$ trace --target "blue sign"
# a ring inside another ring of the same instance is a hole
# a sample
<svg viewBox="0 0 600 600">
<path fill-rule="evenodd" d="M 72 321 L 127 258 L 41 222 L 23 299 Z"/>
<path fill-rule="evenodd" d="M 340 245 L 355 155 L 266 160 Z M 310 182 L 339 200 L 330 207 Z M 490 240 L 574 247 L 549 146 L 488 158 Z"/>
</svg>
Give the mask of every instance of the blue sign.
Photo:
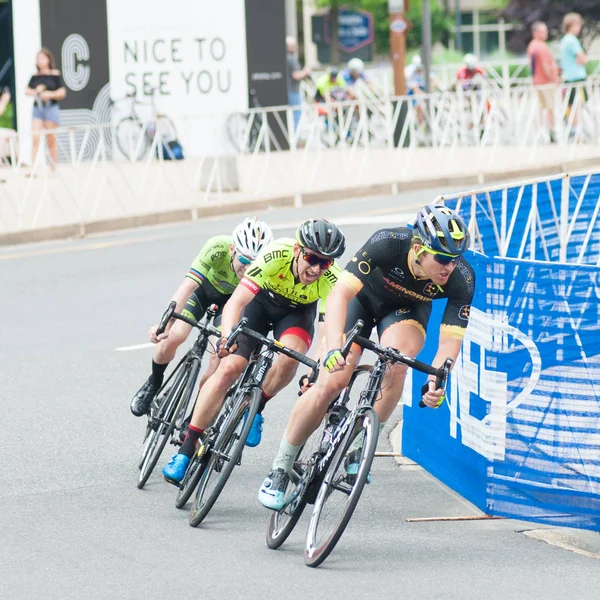
<svg viewBox="0 0 600 600">
<path fill-rule="evenodd" d="M 436 411 L 417 408 L 424 376 L 412 374 L 412 399 L 404 405 L 403 452 L 487 513 L 600 531 L 600 390 L 600 346 L 597 342 L 600 318 L 600 269 L 597 265 L 600 237 L 599 207 L 600 174 L 557 179 L 478 194 L 461 205 L 460 212 L 467 221 L 475 219 L 477 240 L 487 255 L 469 252 L 467 258 L 475 270 L 477 283 L 467 333 L 448 385 L 447 402 Z M 421 359 L 431 360 L 437 350 L 437 335 L 429 335 Z M 434 302 L 429 328 L 432 334 L 442 317 L 442 302 Z M 570 264 L 560 261 L 561 236 L 569 242 L 563 251 Z M 456 200 L 449 198 L 445 205 L 456 208 Z M 533 256 L 542 260 L 525 260 L 520 256 Z M 560 224 L 568 214 L 568 228 Z M 509 258 L 497 257 L 504 250 Z"/>
<path fill-rule="evenodd" d="M 359 9 L 340 8 L 338 15 L 339 37 L 339 48 L 347 53 L 351 53 L 374 42 L 374 38 L 373 15 L 367 11 Z M 331 46 L 331 22 L 328 15 L 325 28 L 326 36 L 325 42 Z"/>
</svg>

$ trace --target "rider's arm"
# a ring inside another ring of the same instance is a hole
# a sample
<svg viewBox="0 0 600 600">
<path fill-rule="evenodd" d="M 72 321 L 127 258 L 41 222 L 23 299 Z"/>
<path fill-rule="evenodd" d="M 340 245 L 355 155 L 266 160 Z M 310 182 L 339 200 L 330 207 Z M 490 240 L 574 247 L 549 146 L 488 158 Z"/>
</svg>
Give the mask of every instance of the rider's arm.
<svg viewBox="0 0 600 600">
<path fill-rule="evenodd" d="M 192 294 L 194 292 L 198 289 L 199 285 L 195 281 L 191 279 L 186 276 L 186 277 L 173 295 L 171 299 L 177 303 L 175 310 L 177 312 L 181 312 L 187 302 Z"/>
<path fill-rule="evenodd" d="M 353 299 L 361 288 L 362 284 L 357 285 L 354 283 L 349 284 L 345 276 L 347 272 L 345 271 L 327 298 L 326 309 L 325 329 L 326 349 L 328 351 L 341 348 L 343 344 L 343 338 L 347 312 L 348 303 Z"/>
<path fill-rule="evenodd" d="M 243 279 L 242 284 L 237 287 L 234 292 L 225 305 L 222 314 L 222 332 L 224 338 L 228 337 L 232 329 L 239 321 L 241 317 L 243 309 L 254 299 L 256 293 L 244 284 L 245 279 Z"/>
</svg>

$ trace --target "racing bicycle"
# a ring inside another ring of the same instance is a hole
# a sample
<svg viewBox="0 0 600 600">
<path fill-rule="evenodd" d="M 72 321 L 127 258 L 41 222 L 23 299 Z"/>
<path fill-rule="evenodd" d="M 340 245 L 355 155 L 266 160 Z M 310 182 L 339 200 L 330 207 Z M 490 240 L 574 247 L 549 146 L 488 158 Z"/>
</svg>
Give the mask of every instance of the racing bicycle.
<svg viewBox="0 0 600 600">
<path fill-rule="evenodd" d="M 364 323 L 358 320 L 346 339 L 342 352 L 345 358 L 353 342 L 379 356 L 374 366 L 358 367 L 353 374 L 348 386 L 329 407 L 324 428 L 317 430 L 302 448 L 294 465 L 283 508 L 271 514 L 268 525 L 266 542 L 270 549 L 279 548 L 291 533 L 307 504 L 314 505 L 307 531 L 304 554 L 306 565 L 316 567 L 326 559 L 335 547 L 347 526 L 369 477 L 379 435 L 379 419 L 373 407 L 380 396 L 386 372 L 391 364 L 401 363 L 436 377 L 436 388 L 445 388 L 452 362 L 450 358 L 438 369 L 405 355 L 390 347 L 386 347 L 358 335 Z M 349 402 L 353 389 L 362 389 L 357 404 L 350 409 Z M 350 472 L 350 461 L 359 467 Z"/>
<path fill-rule="evenodd" d="M 220 337 L 220 331 L 212 325 L 218 309 L 217 305 L 210 306 L 203 321 L 198 322 L 183 315 L 175 312 L 176 302 L 172 301 L 162 317 L 156 332 L 158 336 L 163 333 L 171 319 L 182 320 L 198 330 L 198 335 L 193 345 L 177 365 L 163 385 L 152 402 L 145 433 L 143 449 L 139 463 L 140 472 L 137 487 L 142 489 L 153 471 L 168 441 L 179 447 L 182 434 L 187 426 L 186 416 L 194 407 L 196 386 L 201 367 L 202 359 L 210 343 L 210 336 Z"/>
<path fill-rule="evenodd" d="M 196 488 L 196 492 L 189 514 L 189 524 L 194 527 L 198 526 L 209 513 L 222 491 L 235 466 L 241 464 L 241 458 L 245 443 L 260 403 L 262 385 L 273 363 L 276 353 L 281 353 L 306 365 L 314 370 L 317 366 L 316 362 L 275 340 L 268 338 L 253 330 L 246 327 L 247 318 L 242 318 L 229 336 L 226 347 L 231 347 L 240 334 L 256 339 L 260 344 L 253 354 L 245 370 L 236 383 L 228 392 L 223 406 L 214 423 L 207 431 L 182 480 L 176 502 L 178 509 L 183 507 Z"/>
</svg>

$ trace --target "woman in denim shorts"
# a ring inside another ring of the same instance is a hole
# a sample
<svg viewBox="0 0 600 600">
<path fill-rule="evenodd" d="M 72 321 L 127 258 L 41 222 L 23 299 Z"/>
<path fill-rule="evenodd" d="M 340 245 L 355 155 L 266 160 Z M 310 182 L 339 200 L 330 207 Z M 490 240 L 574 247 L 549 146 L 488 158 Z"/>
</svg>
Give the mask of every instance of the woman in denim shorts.
<svg viewBox="0 0 600 600">
<path fill-rule="evenodd" d="M 58 159 L 58 151 L 55 135 L 48 132 L 59 127 L 60 123 L 60 113 L 59 102 L 66 97 L 66 89 L 59 72 L 55 67 L 55 60 L 53 55 L 47 48 L 42 48 L 38 54 L 36 62 L 37 72 L 31 78 L 26 91 L 27 95 L 34 96 L 35 100 L 33 111 L 32 131 L 33 135 L 32 156 L 32 167 L 34 166 L 39 148 L 41 131 L 46 130 L 45 137 L 51 159 L 50 170 L 53 171 Z"/>
</svg>

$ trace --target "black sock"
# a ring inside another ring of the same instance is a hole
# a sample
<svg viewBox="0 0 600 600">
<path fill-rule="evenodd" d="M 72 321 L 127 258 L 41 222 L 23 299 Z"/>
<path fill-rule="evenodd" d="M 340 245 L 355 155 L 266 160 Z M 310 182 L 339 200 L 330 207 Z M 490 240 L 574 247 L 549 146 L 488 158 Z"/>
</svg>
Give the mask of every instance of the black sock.
<svg viewBox="0 0 600 600">
<path fill-rule="evenodd" d="M 152 383 L 158 387 L 162 385 L 164 373 L 169 363 L 163 364 L 157 364 L 153 359 L 152 364 L 152 373 L 150 379 Z"/>
<path fill-rule="evenodd" d="M 197 428 L 190 424 L 188 430 L 186 437 L 181 447 L 180 446 L 179 454 L 183 454 L 190 458 L 192 457 L 195 451 L 196 444 L 198 440 L 202 433 L 204 433 L 204 429 Z"/>
</svg>

